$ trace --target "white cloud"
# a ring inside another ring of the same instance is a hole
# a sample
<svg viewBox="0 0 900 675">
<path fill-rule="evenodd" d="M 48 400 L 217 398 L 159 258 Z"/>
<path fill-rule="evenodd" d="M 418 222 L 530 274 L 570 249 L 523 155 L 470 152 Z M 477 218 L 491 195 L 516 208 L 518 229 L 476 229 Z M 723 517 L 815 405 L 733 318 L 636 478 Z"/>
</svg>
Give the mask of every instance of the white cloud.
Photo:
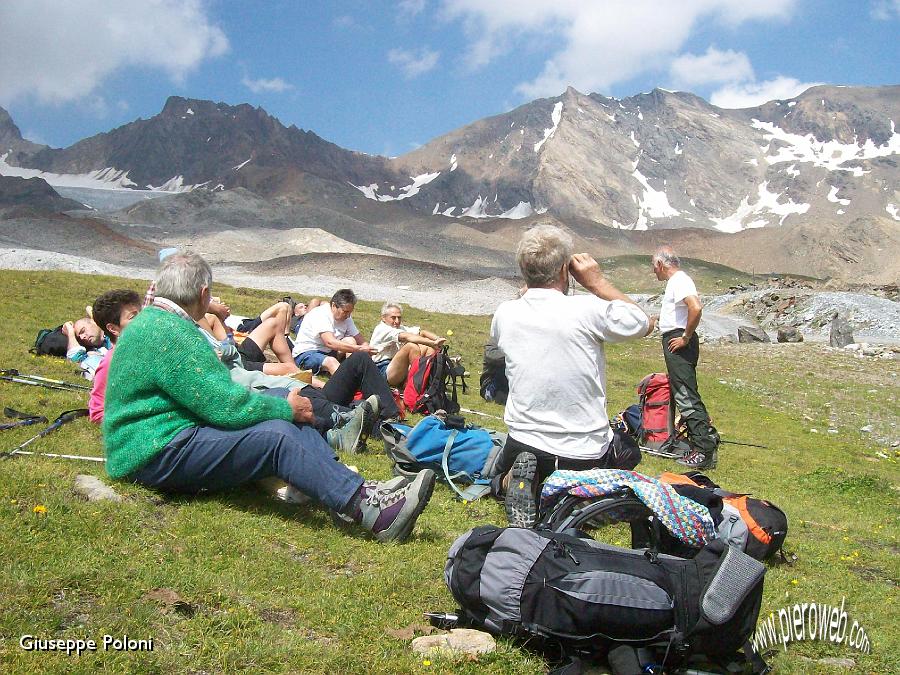
<svg viewBox="0 0 900 675">
<path fill-rule="evenodd" d="M 254 79 L 244 76 L 240 82 L 254 93 L 269 92 L 282 93 L 295 87 L 279 77 L 268 79 L 262 78 Z"/>
<path fill-rule="evenodd" d="M 683 88 L 690 88 L 699 85 L 725 82 L 730 83 L 741 82 L 754 79 L 754 74 L 752 66 L 746 54 L 742 52 L 736 52 L 731 50 L 721 51 L 711 46 L 704 55 L 684 54 L 674 59 L 670 66 L 670 73 L 676 86 Z"/>
<path fill-rule="evenodd" d="M 357 23 L 353 16 L 349 15 L 340 15 L 333 19 L 332 23 L 335 28 L 342 29 L 346 29 L 355 28 L 357 25 Z"/>
<path fill-rule="evenodd" d="M 426 4 L 425 0 L 401 0 L 398 4 L 399 12 L 401 16 L 411 17 L 421 13 L 424 9 Z"/>
<path fill-rule="evenodd" d="M 876 0 L 871 4 L 870 15 L 877 20 L 886 21 L 896 18 L 900 19 L 900 0 Z"/>
<path fill-rule="evenodd" d="M 793 98 L 807 89 L 822 83 L 810 82 L 801 82 L 793 78 L 783 76 L 779 76 L 773 79 L 761 82 L 750 82 L 729 84 L 712 93 L 709 102 L 718 107 L 731 109 L 753 107 L 772 100 Z"/>
<path fill-rule="evenodd" d="M 201 0 L 147 0 L 131 2 L 123 0 L 82 0 L 70 3 L 51 0 L 30 0 L 26 2 L 0 2 L 0 23 L 3 27 L 3 38 L 0 42 L 0 105 L 23 97 L 33 97 L 42 102 L 64 102 L 88 97 L 115 71 L 131 66 L 162 70 L 177 84 L 205 60 L 226 53 L 228 41 L 223 31 L 213 24 Z"/>
<path fill-rule="evenodd" d="M 388 53 L 387 58 L 390 63 L 397 66 L 403 71 L 406 78 L 413 78 L 423 74 L 433 69 L 437 64 L 440 54 L 441 53 L 424 48 L 417 54 L 411 51 L 400 49 L 391 49 Z"/>
<path fill-rule="evenodd" d="M 470 67 L 479 68 L 520 43 L 537 38 L 558 41 L 559 47 L 545 62 L 542 72 L 517 86 L 517 91 L 529 98 L 558 94 L 570 85 L 587 92 L 602 92 L 615 83 L 626 81 L 641 73 L 664 68 L 669 59 L 681 49 L 700 21 L 717 21 L 733 28 L 749 20 L 782 19 L 788 17 L 797 0 L 681 0 L 677 2 L 659 2 L 651 0 L 610 0 L 602 2 L 579 0 L 492 0 L 443 0 L 441 15 L 446 19 L 462 22 L 471 43 L 466 52 Z"/>
</svg>

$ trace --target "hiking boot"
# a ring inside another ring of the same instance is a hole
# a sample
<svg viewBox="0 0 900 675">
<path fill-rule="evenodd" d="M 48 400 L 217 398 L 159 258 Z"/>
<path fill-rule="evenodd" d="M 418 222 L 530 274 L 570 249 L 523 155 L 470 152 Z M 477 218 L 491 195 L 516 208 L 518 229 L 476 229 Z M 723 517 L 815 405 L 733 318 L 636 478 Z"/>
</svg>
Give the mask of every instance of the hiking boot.
<svg viewBox="0 0 900 675">
<path fill-rule="evenodd" d="M 359 406 L 347 417 L 340 422 L 340 426 L 331 429 L 326 432 L 326 439 L 329 445 L 335 450 L 339 452 L 343 452 L 356 453 L 362 433 L 366 411 L 365 412 L 366 405 L 364 404 Z"/>
<path fill-rule="evenodd" d="M 509 483 L 506 491 L 505 506 L 510 527 L 534 528 L 537 520 L 536 485 L 537 461 L 535 454 L 528 452 L 523 452 L 518 454 L 511 468 Z"/>
<path fill-rule="evenodd" d="M 378 396 L 373 394 L 364 400 L 360 405 L 363 410 L 363 416 L 362 431 L 359 439 L 357 443 L 357 448 L 356 452 L 363 452 L 366 448 L 366 442 L 368 438 L 372 433 L 379 418 L 380 408 L 380 401 Z"/>
<path fill-rule="evenodd" d="M 693 450 L 680 459 L 676 460 L 677 463 L 690 468 L 700 470 L 714 469 L 717 464 L 717 451 L 714 450 L 710 453 L 704 453 L 697 450 Z"/>
<path fill-rule="evenodd" d="M 422 470 L 411 480 L 400 477 L 384 482 L 366 481 L 360 489 L 360 495 L 352 517 L 363 527 L 371 532 L 381 542 L 404 541 L 410 534 L 418 517 L 424 509 L 431 497 L 435 482 L 435 473 L 431 470 Z"/>
</svg>

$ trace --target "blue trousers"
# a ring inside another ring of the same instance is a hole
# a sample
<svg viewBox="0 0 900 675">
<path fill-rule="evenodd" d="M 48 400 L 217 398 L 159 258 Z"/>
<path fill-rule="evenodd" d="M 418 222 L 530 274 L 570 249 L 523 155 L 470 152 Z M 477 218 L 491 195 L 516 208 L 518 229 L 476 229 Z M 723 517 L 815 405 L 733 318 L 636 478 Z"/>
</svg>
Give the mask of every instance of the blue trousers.
<svg viewBox="0 0 900 675">
<path fill-rule="evenodd" d="M 333 451 L 318 432 L 308 426 L 299 427 L 285 420 L 271 420 L 240 430 L 223 430 L 210 427 L 192 427 L 181 432 L 155 457 L 146 465 L 130 475 L 131 479 L 145 486 L 163 491 L 195 493 L 204 490 L 214 491 L 239 486 L 248 482 L 275 476 L 285 481 L 334 510 L 342 511 L 361 486 L 364 479 L 336 460 Z"/>
</svg>

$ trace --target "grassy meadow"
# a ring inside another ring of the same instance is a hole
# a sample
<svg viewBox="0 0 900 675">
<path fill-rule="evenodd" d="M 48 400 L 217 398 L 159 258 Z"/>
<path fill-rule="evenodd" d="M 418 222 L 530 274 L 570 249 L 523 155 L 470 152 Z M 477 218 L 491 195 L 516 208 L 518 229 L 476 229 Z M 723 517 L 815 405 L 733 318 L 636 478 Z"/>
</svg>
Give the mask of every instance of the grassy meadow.
<svg viewBox="0 0 900 675">
<path fill-rule="evenodd" d="M 544 660 L 511 641 L 499 640 L 497 651 L 474 661 L 419 658 L 394 631 L 423 623 L 422 611 L 452 611 L 455 606 L 442 577 L 446 550 L 457 536 L 478 523 L 504 524 L 503 506 L 488 499 L 464 505 L 440 484 L 407 544 L 383 545 L 351 528 L 338 529 L 322 508 L 281 504 L 254 488 L 195 498 L 163 496 L 133 485 L 114 484 L 124 502 L 87 502 L 72 491 L 77 473 L 106 477 L 101 464 L 21 456 L 0 463 L 0 671 L 22 673 L 120 672 L 153 673 L 285 672 L 338 673 L 456 672 L 536 673 L 546 671 Z M 793 566 L 769 564 L 761 618 L 797 603 L 841 604 L 872 642 L 870 655 L 827 642 L 792 642 L 768 658 L 778 673 L 830 672 L 819 660 L 826 657 L 853 658 L 858 672 L 896 672 L 900 648 L 899 461 L 895 450 L 873 442 L 876 437 L 897 437 L 898 361 L 862 360 L 809 345 L 703 346 L 700 388 L 723 439 L 766 445 L 768 449 L 723 444 L 713 478 L 727 488 L 770 499 L 788 512 L 790 528 L 785 548 L 799 558 Z M 77 382 L 73 367 L 64 360 L 28 354 L 37 331 L 76 318 L 100 292 L 117 286 L 145 290 L 145 282 L 70 273 L 0 271 L 0 316 L 7 336 L 0 344 L 0 367 Z M 473 384 L 462 406 L 499 416 L 503 409 L 478 398 L 477 379 L 490 318 L 451 316 L 406 308 L 404 320 L 450 336 L 451 352 L 462 354 Z M 614 413 L 635 401 L 634 386 L 645 374 L 665 368 L 657 338 L 608 347 L 609 410 Z M 45 639 L 121 637 L 154 640 L 153 652 L 97 651 L 79 656 L 22 650 L 18 642 L 25 633 Z M 61 411 L 85 405 L 88 396 L 0 382 L 1 405 L 55 418 Z M 35 451 L 102 455 L 100 430 L 81 418 L 29 447 Z M 260 291 L 217 286 L 214 290 L 239 314 L 254 314 L 293 289 Z M 389 478 L 390 468 L 377 439 L 370 439 L 367 453 L 342 458 L 372 477 Z M 378 320 L 379 303 L 361 302 L 353 318 L 369 334 Z M 0 432 L 1 450 L 17 446 L 42 426 Z M 652 475 L 678 467 L 672 462 L 647 457 L 638 469 Z M 470 416 L 469 420 L 502 429 L 499 420 Z M 858 431 L 872 423 L 873 435 Z"/>
</svg>

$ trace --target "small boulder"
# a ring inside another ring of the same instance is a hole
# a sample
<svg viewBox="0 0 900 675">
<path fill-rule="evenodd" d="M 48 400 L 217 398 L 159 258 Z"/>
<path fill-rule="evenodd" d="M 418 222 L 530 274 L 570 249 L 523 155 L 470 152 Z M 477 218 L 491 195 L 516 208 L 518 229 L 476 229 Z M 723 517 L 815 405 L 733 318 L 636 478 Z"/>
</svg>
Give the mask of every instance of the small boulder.
<svg viewBox="0 0 900 675">
<path fill-rule="evenodd" d="M 123 498 L 113 489 L 105 484 L 96 477 L 91 475 L 80 474 L 76 476 L 74 488 L 75 492 L 85 497 L 90 501 L 97 501 L 108 500 L 117 502 L 121 502 Z"/>
<path fill-rule="evenodd" d="M 739 343 L 751 343 L 760 342 L 767 343 L 771 342 L 769 336 L 760 328 L 752 326 L 743 325 L 738 327 L 737 335 Z"/>
<path fill-rule="evenodd" d="M 836 313 L 831 322 L 829 340 L 829 344 L 833 347 L 842 348 L 850 344 L 854 343 L 851 327 L 846 317 Z"/>
<path fill-rule="evenodd" d="M 451 656 L 464 655 L 476 655 L 494 652 L 496 648 L 496 643 L 493 637 L 488 633 L 472 629 L 453 629 L 448 633 L 418 637 L 412 641 L 412 648 L 414 652 L 423 655 L 427 655 L 433 652 L 444 652 Z"/>
<path fill-rule="evenodd" d="M 782 343 L 796 343 L 803 342 L 803 335 L 796 327 L 780 327 L 777 332 L 777 342 Z"/>
</svg>

